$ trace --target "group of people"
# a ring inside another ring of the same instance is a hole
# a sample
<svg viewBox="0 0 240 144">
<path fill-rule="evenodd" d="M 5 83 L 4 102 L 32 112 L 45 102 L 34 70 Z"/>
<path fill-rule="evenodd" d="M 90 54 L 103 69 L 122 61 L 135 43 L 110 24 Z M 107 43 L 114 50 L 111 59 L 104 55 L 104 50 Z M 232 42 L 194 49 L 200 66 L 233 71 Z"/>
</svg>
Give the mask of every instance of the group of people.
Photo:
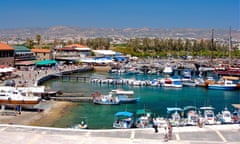
<svg viewBox="0 0 240 144">
<path fill-rule="evenodd" d="M 172 126 L 170 122 L 168 121 L 166 121 L 166 125 L 164 125 L 164 136 L 163 134 L 164 141 L 167 141 L 172 139 Z M 158 133 L 158 128 L 159 126 L 155 119 L 153 119 L 153 127 L 155 131 L 155 133 Z"/>
</svg>

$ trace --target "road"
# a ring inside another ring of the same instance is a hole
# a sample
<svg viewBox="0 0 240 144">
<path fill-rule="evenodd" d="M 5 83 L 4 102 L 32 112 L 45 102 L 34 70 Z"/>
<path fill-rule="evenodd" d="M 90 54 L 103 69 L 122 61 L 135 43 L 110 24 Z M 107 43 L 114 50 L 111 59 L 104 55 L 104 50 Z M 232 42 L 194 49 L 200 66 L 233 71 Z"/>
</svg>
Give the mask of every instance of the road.
<svg viewBox="0 0 240 144">
<path fill-rule="evenodd" d="M 159 129 L 159 133 L 154 133 L 154 129 L 150 128 L 146 129 L 128 129 L 94 130 L 82 130 L 70 129 L 56 128 L 38 127 L 15 125 L 5 125 L 1 124 L 0 127 L 1 136 L 0 134 L 1 144 L 17 143 L 18 144 L 83 144 L 145 144 L 166 143 L 164 140 L 163 138 L 164 128 Z M 240 140 L 240 127 L 236 124 L 231 125 L 221 125 L 205 126 L 201 128 L 195 126 L 191 127 L 174 127 L 172 140 L 169 140 L 167 143 L 178 144 L 204 144 L 239 144 Z"/>
</svg>

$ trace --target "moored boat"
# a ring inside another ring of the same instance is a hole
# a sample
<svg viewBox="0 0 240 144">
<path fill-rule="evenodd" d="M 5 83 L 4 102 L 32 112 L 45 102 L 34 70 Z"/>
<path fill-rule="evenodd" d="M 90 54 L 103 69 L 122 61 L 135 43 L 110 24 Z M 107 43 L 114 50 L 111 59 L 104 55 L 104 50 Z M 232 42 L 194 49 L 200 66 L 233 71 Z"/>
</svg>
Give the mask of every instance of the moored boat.
<svg viewBox="0 0 240 144">
<path fill-rule="evenodd" d="M 181 114 L 182 116 L 183 109 L 178 107 L 167 107 L 167 117 L 172 126 L 178 126 L 183 125 L 182 122 L 182 118 Z"/>
<path fill-rule="evenodd" d="M 214 108 L 209 106 L 210 107 L 200 107 L 200 110 L 204 111 L 203 112 L 202 118 L 205 120 L 203 120 L 205 124 L 211 124 L 209 125 L 216 124 L 216 120 L 214 110 L 213 112 Z"/>
<path fill-rule="evenodd" d="M 153 123 L 152 112 L 148 110 L 144 109 L 138 109 L 136 112 L 136 124 L 135 124 L 137 128 L 148 128 L 153 127 Z"/>
<path fill-rule="evenodd" d="M 199 117 L 197 113 L 197 108 L 194 106 L 187 106 L 183 108 L 184 112 L 185 121 L 184 121 L 185 123 L 183 124 L 188 125 L 197 125 L 198 119 Z"/>
<path fill-rule="evenodd" d="M 173 73 L 173 68 L 168 64 L 164 67 L 163 72 L 163 74 L 172 75 Z"/>
<path fill-rule="evenodd" d="M 112 92 L 109 92 L 109 93 L 105 95 L 103 94 L 98 93 L 92 94 L 93 98 L 93 102 L 94 104 L 109 105 L 116 105 L 120 104 L 120 102 L 118 98 L 119 97 L 114 97 L 112 94 Z"/>
<path fill-rule="evenodd" d="M 120 102 L 121 103 L 134 103 L 138 101 L 139 101 L 140 98 L 138 97 L 134 97 L 134 91 L 129 90 L 129 91 L 122 90 L 120 89 L 115 89 L 117 90 L 112 90 L 113 94 L 115 94 L 115 98 L 116 96 Z"/>
<path fill-rule="evenodd" d="M 130 112 L 124 111 L 123 112 L 119 112 L 115 113 L 114 118 L 115 119 L 113 123 L 113 128 L 117 128 L 121 129 L 132 128 L 134 127 L 134 114 Z"/>
<path fill-rule="evenodd" d="M 220 120 L 221 124 L 229 124 L 233 123 L 232 116 L 231 112 L 229 111 L 227 107 L 226 106 L 222 112 L 221 112 L 219 120 Z"/>
<path fill-rule="evenodd" d="M 35 97 L 32 93 L 28 92 L 24 92 L 24 93 L 18 90 L 14 89 L 14 90 L 3 91 L 2 89 L 0 92 L 0 104 L 4 104 L 21 105 L 35 105 L 39 103 L 41 99 L 40 97 L 36 96 Z"/>
<path fill-rule="evenodd" d="M 80 119 L 80 122 L 72 127 L 75 129 L 88 129 L 88 122 L 87 117 L 80 117 L 79 121 Z"/>
<path fill-rule="evenodd" d="M 230 77 L 232 78 L 228 77 L 224 77 L 226 76 L 222 77 L 221 81 L 220 81 L 216 83 L 214 83 L 208 84 L 208 89 L 221 90 L 235 90 L 237 89 L 237 85 L 236 82 L 234 84 L 234 81 L 237 81 L 238 80 L 237 76 L 236 78 Z"/>
</svg>

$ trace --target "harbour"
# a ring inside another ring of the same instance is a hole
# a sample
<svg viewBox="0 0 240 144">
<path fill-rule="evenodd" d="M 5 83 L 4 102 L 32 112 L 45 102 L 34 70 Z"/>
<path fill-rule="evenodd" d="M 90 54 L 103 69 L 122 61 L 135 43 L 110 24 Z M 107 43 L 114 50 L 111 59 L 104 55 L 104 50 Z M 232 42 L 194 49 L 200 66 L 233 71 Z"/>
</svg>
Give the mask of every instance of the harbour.
<svg viewBox="0 0 240 144">
<path fill-rule="evenodd" d="M 46 81 L 45 85 L 50 85 L 54 89 L 61 89 L 66 90 L 64 92 L 69 93 L 70 91 L 76 93 L 84 93 L 84 97 L 90 98 L 91 94 L 97 91 L 101 93 L 106 93 L 112 89 L 116 89 L 133 90 L 136 95 L 140 97 L 140 101 L 134 104 L 123 104 L 115 106 L 96 105 L 89 101 L 82 102 L 71 110 L 69 114 L 72 119 L 70 121 L 73 123 L 69 123 L 63 118 L 58 120 L 54 125 L 54 127 L 69 127 L 78 121 L 78 117 L 83 116 L 88 118 L 89 128 L 92 129 L 111 129 L 114 118 L 114 114 L 118 111 L 124 111 L 126 110 L 135 113 L 137 109 L 144 108 L 149 109 L 153 112 L 155 116 L 161 116 L 166 117 L 166 107 L 183 107 L 188 105 L 192 105 L 197 107 L 208 106 L 213 106 L 215 113 L 220 112 L 226 107 L 233 112 L 235 110 L 232 106 L 233 103 L 240 103 L 239 90 L 231 91 L 208 90 L 207 88 L 201 87 L 186 87 L 180 88 L 154 87 L 139 86 L 119 85 L 99 84 L 88 82 L 78 82 L 70 80 L 71 81 L 63 81 L 55 79 L 55 80 Z M 120 76 L 117 74 L 111 74 L 104 72 L 97 72 L 91 73 L 84 73 L 78 74 L 84 77 L 89 77 L 90 80 L 97 77 L 100 78 L 114 77 L 116 79 L 120 77 L 123 78 L 148 79 L 153 79 L 159 77 L 158 75 L 127 75 L 121 74 Z"/>
</svg>

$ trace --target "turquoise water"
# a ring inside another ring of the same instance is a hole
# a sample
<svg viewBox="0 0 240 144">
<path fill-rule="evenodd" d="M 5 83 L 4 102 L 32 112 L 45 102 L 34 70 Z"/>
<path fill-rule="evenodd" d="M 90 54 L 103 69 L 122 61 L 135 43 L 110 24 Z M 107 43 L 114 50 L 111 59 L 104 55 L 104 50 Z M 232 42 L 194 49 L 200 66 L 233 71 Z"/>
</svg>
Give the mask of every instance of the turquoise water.
<svg viewBox="0 0 240 144">
<path fill-rule="evenodd" d="M 114 113 L 127 110 L 134 113 L 138 109 L 144 108 L 149 109 L 156 115 L 162 116 L 166 116 L 166 107 L 183 107 L 189 105 L 198 106 L 196 107 L 206 106 L 210 105 L 214 107 L 216 113 L 222 111 L 226 105 L 231 111 L 235 111 L 231 104 L 236 103 L 240 103 L 240 90 L 234 91 L 210 90 L 200 87 L 192 87 L 174 88 L 152 87 L 144 87 L 122 86 L 104 85 L 96 84 L 88 82 L 79 82 L 66 80 L 54 79 L 44 83 L 44 85 L 50 87 L 54 90 L 61 90 L 67 93 L 78 93 L 83 94 L 86 96 L 91 96 L 92 93 L 97 91 L 101 93 L 106 94 L 113 89 L 120 88 L 127 90 L 134 90 L 136 96 L 140 96 L 140 101 L 135 104 L 109 105 L 97 105 L 90 103 L 86 102 L 82 103 L 77 103 L 77 106 L 73 107 L 65 116 L 58 120 L 53 126 L 56 127 L 69 127 L 80 122 L 81 117 L 87 117 L 88 123 L 90 129 L 95 129 L 112 128 L 112 124 L 114 120 Z M 83 73 L 78 75 L 84 76 L 88 76 L 91 78 L 103 78 L 110 77 L 117 78 L 119 77 L 141 79 L 150 79 L 149 80 L 160 77 L 156 75 L 120 75 L 104 73 Z"/>
</svg>

